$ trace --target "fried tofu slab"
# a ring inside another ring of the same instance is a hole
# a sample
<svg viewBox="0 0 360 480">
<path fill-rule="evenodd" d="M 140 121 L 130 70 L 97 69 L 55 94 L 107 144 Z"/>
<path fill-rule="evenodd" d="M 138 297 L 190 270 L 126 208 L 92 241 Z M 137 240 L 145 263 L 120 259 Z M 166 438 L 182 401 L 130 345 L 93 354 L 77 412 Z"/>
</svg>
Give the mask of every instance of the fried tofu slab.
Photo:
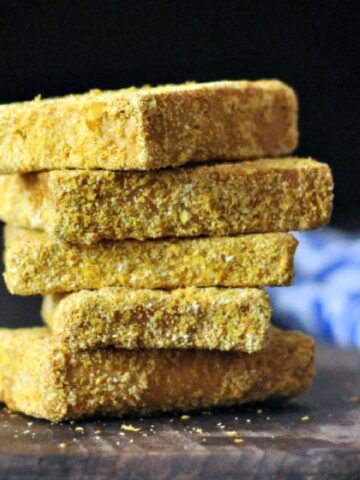
<svg viewBox="0 0 360 480">
<path fill-rule="evenodd" d="M 309 230 L 325 225 L 329 220 L 332 210 L 333 182 L 329 166 L 311 159 L 299 158 L 267 159 L 236 163 L 191 167 L 150 172 L 118 172 L 85 170 L 44 172 L 36 174 L 12 175 L 0 175 L 0 218 L 5 222 L 18 226 L 46 231 L 49 235 L 72 243 L 89 244 L 105 239 L 111 240 L 134 239 L 143 240 L 149 238 L 237 235 L 247 233 L 287 232 L 297 230 Z"/>
<path fill-rule="evenodd" d="M 33 101 L 0 106 L 0 173 L 18 173 L 58 169 L 74 169 L 145 170 L 185 164 L 190 161 L 225 160 L 279 156 L 291 153 L 296 148 L 298 139 L 297 122 L 297 100 L 294 91 L 282 82 L 275 80 L 257 81 L 224 81 L 201 84 L 192 83 L 156 87 L 132 88 L 115 91 L 104 91 L 94 90 L 85 94 L 43 100 L 38 97 Z"/>
<path fill-rule="evenodd" d="M 14 228 L 8 225 L 5 228 L 5 279 L 7 286 L 12 293 L 22 295 L 46 294 L 78 291 L 84 289 L 95 289 L 112 286 L 120 286 L 138 288 L 156 288 L 171 289 L 188 286 L 205 287 L 217 286 L 232 287 L 251 287 L 285 285 L 292 284 L 294 257 L 297 242 L 291 235 L 282 233 L 268 234 L 244 235 L 235 237 L 187 238 L 139 241 L 134 240 L 120 241 L 104 241 L 91 245 L 71 244 L 54 239 L 39 231 Z"/>
<path fill-rule="evenodd" d="M 313 375 L 314 362 L 313 341 L 303 334 L 272 329 L 266 346 L 262 351 L 254 354 L 227 352 L 164 350 L 141 350 L 133 351 L 110 348 L 98 349 L 72 353 L 45 327 L 13 330 L 0 329 L 0 400 L 13 410 L 57 422 L 66 419 L 73 419 L 96 415 L 109 415 L 114 416 L 133 415 L 140 416 L 159 412 L 182 411 L 219 406 L 231 406 L 249 402 L 278 398 L 290 398 L 300 394 L 310 385 Z"/>
<path fill-rule="evenodd" d="M 86 290 L 66 295 L 52 295 L 44 298 L 41 315 L 57 337 L 74 351 L 103 347 L 114 346 L 125 349 L 143 348 L 148 349 L 184 349 L 233 350 L 251 353 L 262 349 L 270 322 L 271 310 L 267 294 L 261 289 L 241 288 L 186 288 L 167 291 L 161 290 L 118 288 L 104 288 L 97 290 Z"/>
</svg>

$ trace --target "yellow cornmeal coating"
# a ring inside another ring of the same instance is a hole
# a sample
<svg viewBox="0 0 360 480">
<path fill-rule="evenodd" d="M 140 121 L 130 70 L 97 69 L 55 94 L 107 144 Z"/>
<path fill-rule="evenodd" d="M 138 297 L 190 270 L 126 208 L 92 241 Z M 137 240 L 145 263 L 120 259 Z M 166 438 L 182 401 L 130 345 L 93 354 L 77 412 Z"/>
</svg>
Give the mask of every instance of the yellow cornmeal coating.
<svg viewBox="0 0 360 480">
<path fill-rule="evenodd" d="M 294 91 L 278 80 L 252 81 L 224 81 L 201 84 L 191 83 L 179 85 L 137 89 L 133 88 L 116 91 L 104 91 L 94 90 L 86 94 L 45 100 L 37 98 L 33 101 L 0 106 L 0 173 L 10 173 L 70 168 L 123 170 L 134 169 L 144 170 L 184 164 L 190 161 L 252 158 L 266 156 L 278 156 L 291 153 L 297 147 L 297 101 Z"/>
<path fill-rule="evenodd" d="M 310 385 L 313 376 L 314 348 L 312 339 L 300 333 L 271 330 L 265 348 L 260 352 L 252 354 L 231 352 L 184 350 L 139 350 L 133 351 L 108 348 L 71 353 L 45 328 L 14 330 L 0 329 L 0 400 L 13 410 L 54 421 L 97 415 L 142 415 L 160 412 L 235 405 L 251 401 L 261 401 L 272 398 L 288 398 L 298 395 Z"/>
<path fill-rule="evenodd" d="M 267 294 L 261 289 L 184 288 L 170 291 L 142 289 L 114 288 L 104 288 L 92 291 L 85 290 L 67 295 L 57 295 L 45 297 L 42 308 L 42 317 L 52 329 L 56 337 L 75 351 L 110 346 L 127 349 L 145 348 L 165 349 L 214 349 L 226 351 L 234 350 L 252 353 L 262 348 L 270 320 L 271 310 Z"/>
<path fill-rule="evenodd" d="M 190 286 L 225 286 L 230 287 L 288 285 L 292 283 L 294 255 L 297 242 L 291 235 L 281 233 L 245 235 L 233 237 L 195 238 L 138 241 L 134 240 L 120 241 L 103 241 L 93 245 L 77 245 L 55 240 L 40 232 L 5 226 L 5 280 L 8 288 L 13 294 L 28 295 L 78 291 L 82 289 L 95 289 L 111 286 L 121 286 L 137 288 L 174 288 Z"/>
<path fill-rule="evenodd" d="M 328 223 L 332 207 L 332 176 L 328 165 L 309 159 L 266 159 L 247 162 L 207 166 L 189 167 L 151 172 L 119 172 L 80 170 L 74 171 L 54 171 L 34 174 L 0 176 L 0 218 L 13 225 L 44 230 L 52 236 L 75 243 L 89 244 L 104 239 L 136 239 L 206 235 L 215 236 L 312 229 Z"/>
</svg>

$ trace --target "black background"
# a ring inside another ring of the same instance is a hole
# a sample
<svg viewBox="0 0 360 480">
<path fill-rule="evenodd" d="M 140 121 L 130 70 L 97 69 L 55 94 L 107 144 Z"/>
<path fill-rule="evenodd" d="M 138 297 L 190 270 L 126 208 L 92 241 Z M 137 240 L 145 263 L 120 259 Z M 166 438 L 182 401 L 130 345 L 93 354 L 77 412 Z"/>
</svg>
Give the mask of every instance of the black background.
<svg viewBox="0 0 360 480">
<path fill-rule="evenodd" d="M 132 85 L 152 84 L 198 80 L 280 78 L 296 88 L 300 101 L 300 155 L 311 155 L 330 164 L 333 169 L 336 185 L 336 195 L 333 225 L 348 228 L 360 228 L 359 98 L 360 51 L 359 38 L 360 21 L 357 1 L 247 1 L 135 1 L 0 1 L 0 103 L 29 99 L 40 93 L 44 96 L 81 92 L 95 87 L 109 89 Z M 14 324 L 34 320 L 39 304 L 33 299 L 10 298 L 3 290 L 0 295 L 1 323 Z"/>
</svg>

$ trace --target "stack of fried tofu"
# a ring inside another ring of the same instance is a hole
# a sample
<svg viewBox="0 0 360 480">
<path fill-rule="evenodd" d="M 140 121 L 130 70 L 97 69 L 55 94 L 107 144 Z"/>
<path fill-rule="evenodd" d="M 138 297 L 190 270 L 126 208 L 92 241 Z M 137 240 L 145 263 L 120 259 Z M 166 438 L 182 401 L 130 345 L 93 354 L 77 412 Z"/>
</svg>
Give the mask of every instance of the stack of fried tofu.
<svg viewBox="0 0 360 480">
<path fill-rule="evenodd" d="M 229 81 L 100 92 L 96 89 L 86 94 L 0 106 L 0 218 L 5 221 L 5 281 L 11 293 L 22 295 L 44 295 L 42 313 L 46 327 L 0 330 L 0 399 L 12 409 L 54 421 L 94 415 L 136 415 L 235 405 L 245 402 L 294 397 L 310 385 L 313 373 L 313 341 L 301 333 L 281 331 L 270 325 L 271 309 L 264 287 L 291 285 L 296 241 L 288 231 L 313 229 L 328 223 L 332 207 L 332 179 L 329 167 L 310 158 L 289 158 L 297 143 L 297 100 L 293 90 L 278 80 L 261 81 Z"/>
</svg>

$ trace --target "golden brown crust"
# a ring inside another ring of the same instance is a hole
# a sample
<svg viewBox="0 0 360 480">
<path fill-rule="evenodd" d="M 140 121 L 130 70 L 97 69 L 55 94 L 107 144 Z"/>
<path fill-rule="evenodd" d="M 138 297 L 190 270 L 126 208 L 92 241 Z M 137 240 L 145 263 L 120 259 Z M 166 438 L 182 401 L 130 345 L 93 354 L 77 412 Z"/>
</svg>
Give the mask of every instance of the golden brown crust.
<svg viewBox="0 0 360 480">
<path fill-rule="evenodd" d="M 14 330 L 0 329 L 0 398 L 9 408 L 37 417 L 58 421 L 94 415 L 141 415 L 159 412 L 235 405 L 252 401 L 261 401 L 271 398 L 288 398 L 298 395 L 310 385 L 313 374 L 314 352 L 313 341 L 305 335 L 294 332 L 282 332 L 274 328 L 270 331 L 269 340 L 264 350 L 250 355 L 245 353 L 224 352 L 161 350 L 142 350 L 134 351 L 110 349 L 91 350 L 72 354 L 43 328 Z"/>
<path fill-rule="evenodd" d="M 0 177 L 0 218 L 17 226 L 44 229 L 52 236 L 76 243 L 93 243 L 103 239 L 117 240 L 127 238 L 143 239 L 150 238 L 209 235 L 214 236 L 233 235 L 248 233 L 313 229 L 328 223 L 332 208 L 332 176 L 328 165 L 309 159 L 266 159 L 246 162 L 208 166 L 189 167 L 153 172 L 118 172 L 81 170 L 73 171 L 56 171 L 23 175 L 9 175 Z"/>
<path fill-rule="evenodd" d="M 57 338 L 67 345 L 73 351 L 112 346 L 127 349 L 143 348 L 148 349 L 200 349 L 228 351 L 232 350 L 252 353 L 262 348 L 270 320 L 271 311 L 267 294 L 261 289 L 184 288 L 170 291 L 142 289 L 114 288 L 105 288 L 94 291 L 84 290 L 77 293 L 44 297 L 42 312 L 42 317 L 51 328 Z"/>
<path fill-rule="evenodd" d="M 135 241 L 103 241 L 91 246 L 70 244 L 52 239 L 41 232 L 5 226 L 5 280 L 10 292 L 21 295 L 30 295 L 77 291 L 83 289 L 95 289 L 111 286 L 121 286 L 137 288 L 163 288 L 167 289 L 191 286 L 204 287 L 208 286 L 247 287 L 287 285 L 292 283 L 294 255 L 297 242 L 291 235 L 281 233 L 245 235 L 236 237 L 224 237 Z"/>
<path fill-rule="evenodd" d="M 293 90 L 279 80 L 253 82 L 245 81 L 227 81 L 202 84 L 189 83 L 184 85 L 102 92 L 95 90 L 87 94 L 44 100 L 38 98 L 33 101 L 0 106 L 0 173 L 10 173 L 69 168 L 104 169 L 137 169 L 144 170 L 179 165 L 192 161 L 253 158 L 264 156 L 278 156 L 291 153 L 296 147 L 298 138 L 297 125 L 297 99 Z"/>
</svg>

